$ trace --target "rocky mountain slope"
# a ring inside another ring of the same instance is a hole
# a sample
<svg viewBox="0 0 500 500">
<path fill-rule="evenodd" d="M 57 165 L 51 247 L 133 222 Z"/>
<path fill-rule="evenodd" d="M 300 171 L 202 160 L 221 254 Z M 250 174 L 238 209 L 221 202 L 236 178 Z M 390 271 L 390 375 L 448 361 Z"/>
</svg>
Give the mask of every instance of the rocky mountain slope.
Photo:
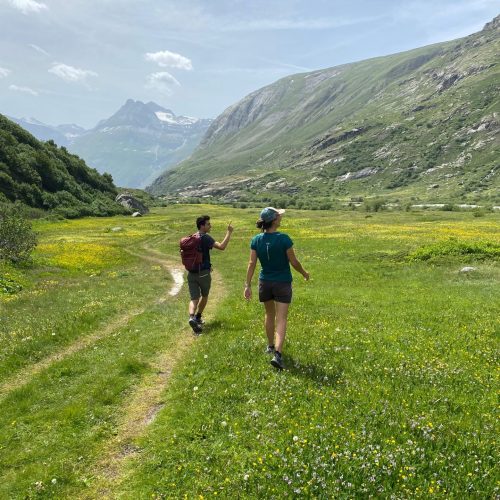
<svg viewBox="0 0 500 500">
<path fill-rule="evenodd" d="M 113 116 L 100 122 L 95 128 L 74 138 L 69 147 L 74 152 L 85 159 L 87 163 L 102 172 L 109 172 L 117 185 L 128 187 L 144 187 L 155 179 L 162 170 L 188 157 L 198 144 L 209 126 L 212 120 L 177 116 L 171 111 L 152 102 L 146 103 L 129 99 Z"/>
<path fill-rule="evenodd" d="M 334 198 L 381 195 L 395 199 L 497 201 L 499 183 L 500 103 L 500 16 L 485 26 L 483 30 L 467 37 L 406 52 L 284 78 L 251 94 L 227 109 L 212 123 L 200 145 L 189 159 L 160 176 L 148 189 L 155 194 L 174 194 L 178 196 L 212 197 L 229 201 L 251 199 L 284 200 L 284 194 L 295 200 L 316 199 L 320 202 Z"/>
</svg>

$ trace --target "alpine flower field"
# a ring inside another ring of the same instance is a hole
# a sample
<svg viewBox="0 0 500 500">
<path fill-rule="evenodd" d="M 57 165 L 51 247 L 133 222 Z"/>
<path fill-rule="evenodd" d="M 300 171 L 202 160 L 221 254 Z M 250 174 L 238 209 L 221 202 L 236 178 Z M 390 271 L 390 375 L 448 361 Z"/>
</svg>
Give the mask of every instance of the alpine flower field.
<svg viewBox="0 0 500 500">
<path fill-rule="evenodd" d="M 493 498 L 498 496 L 498 341 L 500 310 L 500 227 L 498 214 L 462 212 L 349 212 L 287 210 L 280 229 L 292 237 L 296 254 L 312 277 L 307 283 L 294 273 L 294 293 L 283 354 L 286 369 L 280 373 L 270 365 L 263 328 L 263 308 L 256 298 L 256 278 L 252 302 L 242 298 L 250 244 L 259 210 L 200 205 L 177 205 L 162 208 L 143 218 L 89 218 L 71 221 L 36 221 L 39 242 L 32 263 L 23 267 L 0 264 L 0 498 L 420 498 Z M 212 236 L 220 242 L 230 220 L 236 229 L 225 252 L 212 251 L 213 283 L 202 336 L 194 337 L 187 323 L 188 292 L 185 283 L 179 293 L 168 294 L 174 284 L 172 272 L 181 268 L 177 241 L 195 230 L 195 218 L 206 213 L 212 217 Z"/>
</svg>

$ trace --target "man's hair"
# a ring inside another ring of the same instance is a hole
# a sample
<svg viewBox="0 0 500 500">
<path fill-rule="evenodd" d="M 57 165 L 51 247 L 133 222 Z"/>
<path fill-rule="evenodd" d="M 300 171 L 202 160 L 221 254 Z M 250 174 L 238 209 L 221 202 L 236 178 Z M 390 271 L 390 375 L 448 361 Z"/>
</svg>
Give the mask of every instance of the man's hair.
<svg viewBox="0 0 500 500">
<path fill-rule="evenodd" d="M 198 217 L 196 221 L 197 229 L 199 230 L 202 225 L 203 227 L 206 223 L 206 222 L 210 220 L 210 216 L 206 215 L 205 215 Z"/>
</svg>

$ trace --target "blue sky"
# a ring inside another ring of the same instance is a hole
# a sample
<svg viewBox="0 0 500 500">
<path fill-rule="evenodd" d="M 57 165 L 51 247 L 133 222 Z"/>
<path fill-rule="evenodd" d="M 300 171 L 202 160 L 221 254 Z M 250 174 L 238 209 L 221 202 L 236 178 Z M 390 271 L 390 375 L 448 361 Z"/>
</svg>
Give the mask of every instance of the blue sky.
<svg viewBox="0 0 500 500">
<path fill-rule="evenodd" d="M 129 98 L 155 102 L 180 114 L 198 117 L 214 117 L 249 93 L 290 74 L 318 69 L 393 53 L 464 36 L 479 30 L 500 12 L 498 0 L 224 0 L 0 0 L 0 113 L 18 117 L 34 117 L 48 124 L 75 123 L 90 129 L 101 119 L 109 117 Z"/>
</svg>

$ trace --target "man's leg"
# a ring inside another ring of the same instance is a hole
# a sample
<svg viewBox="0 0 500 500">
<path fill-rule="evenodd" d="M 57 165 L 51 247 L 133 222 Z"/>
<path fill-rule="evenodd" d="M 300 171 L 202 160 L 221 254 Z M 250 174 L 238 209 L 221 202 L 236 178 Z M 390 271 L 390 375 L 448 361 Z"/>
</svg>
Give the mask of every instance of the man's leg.
<svg viewBox="0 0 500 500">
<path fill-rule="evenodd" d="M 190 316 L 194 316 L 196 313 L 197 308 L 200 302 L 200 301 L 199 297 L 198 299 L 192 299 L 189 304 L 189 314 Z"/>
<path fill-rule="evenodd" d="M 198 313 L 197 317 L 201 318 L 201 316 L 207 304 L 210 290 L 211 286 L 211 276 L 210 271 L 205 271 L 205 274 L 200 273 L 200 276 L 198 277 L 198 281 L 201 298 L 197 305 L 197 313 Z"/>
<path fill-rule="evenodd" d="M 208 295 L 206 296 L 202 296 L 197 305 L 198 306 L 197 309 L 198 314 L 202 314 L 207 304 L 208 300 Z"/>
<path fill-rule="evenodd" d="M 276 313 L 274 300 L 264 301 L 265 311 L 265 329 L 268 341 L 268 345 L 270 346 L 274 345 L 275 321 L 275 317 Z"/>
<path fill-rule="evenodd" d="M 200 289 L 198 281 L 196 276 L 189 272 L 188 277 L 188 285 L 191 299 L 189 305 L 189 324 L 190 326 L 196 334 L 201 332 L 201 328 L 198 324 L 195 318 L 196 311 L 200 301 Z"/>
</svg>

